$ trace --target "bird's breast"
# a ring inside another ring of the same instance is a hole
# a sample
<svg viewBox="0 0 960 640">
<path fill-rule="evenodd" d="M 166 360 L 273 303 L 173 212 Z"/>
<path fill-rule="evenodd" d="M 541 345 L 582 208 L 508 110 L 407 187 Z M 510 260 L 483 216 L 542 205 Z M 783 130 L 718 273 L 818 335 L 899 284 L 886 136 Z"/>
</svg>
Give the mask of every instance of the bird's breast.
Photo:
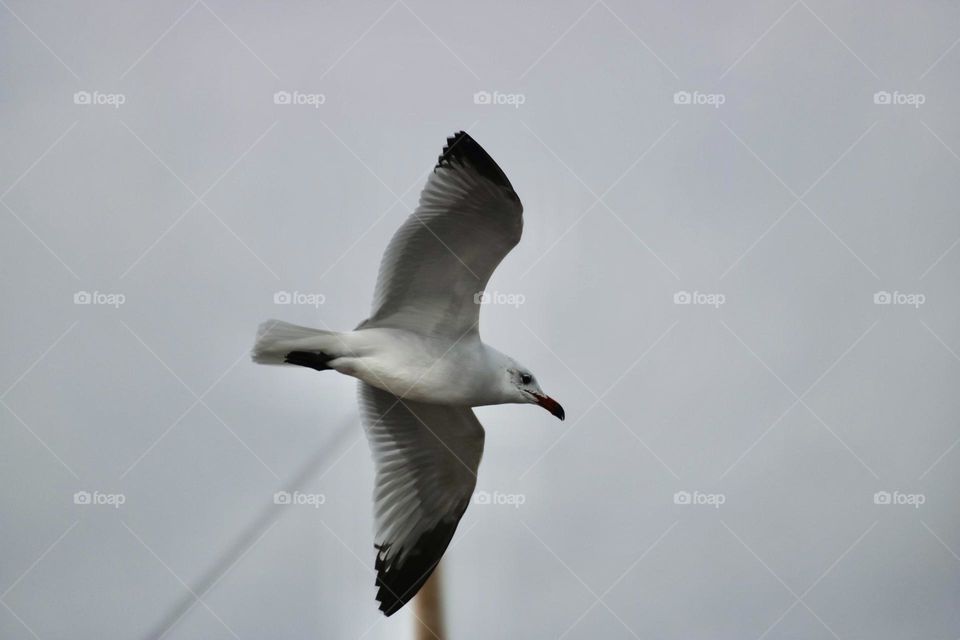
<svg viewBox="0 0 960 640">
<path fill-rule="evenodd" d="M 466 405 L 472 406 L 478 398 L 482 387 L 482 372 L 478 370 L 476 359 L 469 345 L 444 345 L 415 334 L 402 331 L 373 329 L 383 334 L 367 336 L 368 342 L 367 348 L 358 350 L 357 357 L 349 359 L 349 371 L 341 371 L 360 379 L 369 384 L 409 400 L 438 404 Z"/>
</svg>

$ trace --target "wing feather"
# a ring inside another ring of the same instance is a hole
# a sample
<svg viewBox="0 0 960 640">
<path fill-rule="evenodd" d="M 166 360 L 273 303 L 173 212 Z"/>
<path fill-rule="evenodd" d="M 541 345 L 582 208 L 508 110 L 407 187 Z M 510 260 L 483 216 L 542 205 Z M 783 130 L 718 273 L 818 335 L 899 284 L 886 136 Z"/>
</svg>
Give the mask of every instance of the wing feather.
<svg viewBox="0 0 960 640">
<path fill-rule="evenodd" d="M 449 544 L 474 491 L 477 471 L 483 450 L 484 430 L 470 408 L 411 402 L 361 382 L 359 392 L 364 423 L 377 468 L 375 488 L 377 599 L 383 612 L 391 616 L 414 596 L 433 571 Z"/>
<path fill-rule="evenodd" d="M 422 333 L 456 339 L 476 328 L 480 310 L 474 295 L 483 291 L 496 267 L 519 241 L 522 233 L 522 205 L 505 174 L 487 153 L 466 133 L 460 132 L 450 137 L 421 194 L 419 205 L 394 235 L 382 259 L 371 316 L 361 327 L 388 327 L 412 329 Z"/>
</svg>

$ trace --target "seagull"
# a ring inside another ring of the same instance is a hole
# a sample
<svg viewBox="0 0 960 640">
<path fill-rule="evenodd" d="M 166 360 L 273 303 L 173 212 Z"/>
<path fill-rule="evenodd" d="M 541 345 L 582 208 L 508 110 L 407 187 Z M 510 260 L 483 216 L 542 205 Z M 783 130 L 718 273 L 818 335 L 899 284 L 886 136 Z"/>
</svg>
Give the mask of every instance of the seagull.
<svg viewBox="0 0 960 640">
<path fill-rule="evenodd" d="M 531 370 L 481 341 L 478 326 L 483 292 L 495 268 L 521 239 L 523 206 L 503 171 L 472 137 L 461 131 L 449 137 L 412 213 L 394 235 L 382 257 L 371 315 L 352 331 L 340 332 L 303 327 L 272 319 L 260 324 L 252 354 L 253 362 L 334 371 L 357 378 L 362 419 L 375 463 L 375 566 L 378 608 L 388 617 L 405 605 L 426 582 L 447 548 L 474 492 L 486 433 L 471 407 L 513 403 L 539 405 L 561 420 L 566 416 L 560 404 L 543 392 Z"/>
</svg>

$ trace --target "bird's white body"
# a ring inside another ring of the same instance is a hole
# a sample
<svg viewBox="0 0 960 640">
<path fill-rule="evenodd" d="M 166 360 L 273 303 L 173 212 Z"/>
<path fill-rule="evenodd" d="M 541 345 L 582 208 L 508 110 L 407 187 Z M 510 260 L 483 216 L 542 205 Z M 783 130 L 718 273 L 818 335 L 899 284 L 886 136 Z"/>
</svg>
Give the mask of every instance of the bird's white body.
<svg viewBox="0 0 960 640">
<path fill-rule="evenodd" d="M 348 332 L 323 332 L 269 320 L 261 326 L 261 334 L 267 334 L 273 326 L 283 326 L 289 330 L 301 329 L 305 336 L 262 345 L 255 358 L 263 364 L 272 356 L 280 364 L 284 355 L 294 350 L 322 352 L 328 356 L 330 368 L 400 397 L 419 402 L 468 407 L 529 401 L 519 398 L 504 376 L 505 368 L 516 364 L 508 357 L 483 343 L 478 334 L 472 331 L 455 342 L 435 339 L 410 330 L 391 328 L 362 328 Z"/>
<path fill-rule="evenodd" d="M 448 405 L 475 406 L 513 402 L 515 398 L 503 393 L 502 372 L 509 359 L 483 343 L 477 334 L 471 334 L 448 346 L 417 333 L 400 329 L 373 328 L 358 330 L 342 335 L 353 354 L 332 360 L 330 365 L 338 371 L 355 377 L 373 386 L 415 401 Z"/>
</svg>

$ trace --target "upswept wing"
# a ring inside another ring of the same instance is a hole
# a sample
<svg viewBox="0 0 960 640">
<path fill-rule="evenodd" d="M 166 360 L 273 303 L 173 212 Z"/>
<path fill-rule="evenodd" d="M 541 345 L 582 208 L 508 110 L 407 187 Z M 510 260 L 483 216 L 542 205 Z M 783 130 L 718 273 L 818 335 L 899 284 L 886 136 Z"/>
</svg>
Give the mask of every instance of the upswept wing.
<svg viewBox="0 0 960 640">
<path fill-rule="evenodd" d="M 455 340 L 470 331 L 476 331 L 479 315 L 477 295 L 484 290 L 495 268 L 520 239 L 522 231 L 522 205 L 505 174 L 486 152 L 464 131 L 450 137 L 420 197 L 419 205 L 394 235 L 382 259 L 371 317 L 360 327 L 389 327 L 411 329 L 431 335 L 448 337 Z"/>
</svg>

